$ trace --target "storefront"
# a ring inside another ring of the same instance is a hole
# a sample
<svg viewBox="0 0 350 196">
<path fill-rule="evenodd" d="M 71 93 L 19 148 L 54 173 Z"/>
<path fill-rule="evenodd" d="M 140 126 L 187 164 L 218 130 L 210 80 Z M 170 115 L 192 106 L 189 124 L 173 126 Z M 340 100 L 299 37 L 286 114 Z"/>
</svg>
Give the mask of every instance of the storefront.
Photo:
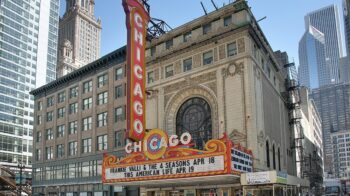
<svg viewBox="0 0 350 196">
<path fill-rule="evenodd" d="M 262 196 L 266 195 L 273 196 L 291 196 L 300 194 L 301 195 L 307 195 L 309 188 L 309 181 L 304 179 L 299 178 L 294 176 L 291 176 L 285 173 L 276 171 L 265 171 L 263 172 L 259 172 L 245 173 L 241 174 L 240 182 L 243 188 L 243 195 L 257 195 Z"/>
</svg>

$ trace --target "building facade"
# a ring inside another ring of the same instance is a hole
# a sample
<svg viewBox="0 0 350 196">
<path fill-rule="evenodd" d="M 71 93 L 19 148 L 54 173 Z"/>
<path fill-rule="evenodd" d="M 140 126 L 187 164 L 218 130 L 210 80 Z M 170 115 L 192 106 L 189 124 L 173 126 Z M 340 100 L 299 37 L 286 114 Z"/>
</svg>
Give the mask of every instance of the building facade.
<svg viewBox="0 0 350 196">
<path fill-rule="evenodd" d="M 66 0 L 66 10 L 64 16 L 60 19 L 59 26 L 59 42 L 57 76 L 60 77 L 65 75 L 99 58 L 100 54 L 101 25 L 101 20 L 96 18 L 94 14 L 95 3 L 94 0 Z"/>
<path fill-rule="evenodd" d="M 109 186 L 102 186 L 101 179 L 102 156 L 104 152 L 115 153 L 120 157 L 125 141 L 124 137 L 125 127 L 125 82 L 125 48 L 122 48 L 93 62 L 34 91 L 35 99 L 35 118 L 43 120 L 35 122 L 33 169 L 33 193 L 37 195 L 41 193 L 46 195 L 56 193 L 66 193 L 71 196 L 75 193 L 101 195 L 107 195 L 111 191 Z"/>
<path fill-rule="evenodd" d="M 350 81 L 350 61 L 349 56 L 345 56 L 345 57 L 340 58 L 340 70 L 339 68 L 340 72 L 340 81 L 343 83 L 349 83 Z"/>
<path fill-rule="evenodd" d="M 339 58 L 343 56 L 340 31 L 339 14 L 338 9 L 336 5 L 331 5 L 326 7 L 325 7 L 310 13 L 305 16 L 305 29 L 309 29 L 311 26 L 315 28 L 324 34 L 325 44 L 325 57 L 326 65 L 330 70 L 330 78 L 331 80 L 329 84 L 339 83 Z"/>
<path fill-rule="evenodd" d="M 212 13 L 194 20 L 171 31 L 148 43 L 146 53 L 147 62 L 146 71 L 147 95 L 146 106 L 146 129 L 160 128 L 170 134 L 180 134 L 184 132 L 191 132 L 195 149 L 203 149 L 206 141 L 227 135 L 233 143 L 251 149 L 254 157 L 253 166 L 256 172 L 273 170 L 284 175 L 296 176 L 296 168 L 293 133 L 291 131 L 288 107 L 283 95 L 286 90 L 284 85 L 285 79 L 280 72 L 280 67 L 269 44 L 246 3 L 242 0 L 228 5 Z M 44 120 L 35 124 L 33 179 L 34 193 L 77 195 L 181 195 L 196 192 L 201 195 L 216 194 L 233 195 L 242 191 L 238 175 L 233 179 L 224 179 L 219 176 L 207 181 L 199 181 L 195 178 L 164 183 L 148 183 L 122 187 L 117 184 L 102 185 L 101 170 L 103 152 L 112 154 L 122 158 L 124 154 L 125 137 L 126 71 L 125 65 L 126 48 L 121 48 L 32 92 L 35 97 L 35 118 Z M 302 181 L 295 180 L 289 186 L 297 187 Z M 264 190 L 267 195 L 272 194 L 272 185 L 270 190 Z"/>
<path fill-rule="evenodd" d="M 265 171 L 272 170 L 281 171 L 296 176 L 296 167 L 293 135 L 289 123 L 289 113 L 286 102 L 282 97 L 282 93 L 287 91 L 284 85 L 285 78 L 281 72 L 281 62 L 277 61 L 274 54 L 254 18 L 248 10 L 237 11 L 237 5 L 228 6 L 217 12 L 181 26 L 151 42 L 146 52 L 148 56 L 147 71 L 147 86 L 150 93 L 147 100 L 147 128 L 159 128 L 166 131 L 169 135 L 182 133 L 188 131 L 193 136 L 195 145 L 200 148 L 211 138 L 220 138 L 226 133 L 232 141 L 252 150 L 254 158 L 254 171 Z M 207 189 L 204 185 L 196 187 L 196 193 L 202 195 L 211 194 L 210 185 L 215 185 L 211 193 L 233 195 L 239 192 L 240 186 L 239 182 L 227 180 L 217 184 L 208 184 Z M 141 188 L 141 193 L 167 195 L 170 191 L 160 185 L 155 185 L 150 183 Z M 175 194 L 179 195 L 197 183 L 194 178 L 192 182 L 174 184 L 176 188 Z M 265 189 L 267 195 L 273 194 Z M 253 194 L 260 194 L 251 190 Z"/>
<path fill-rule="evenodd" d="M 330 138 L 331 136 L 333 154 L 334 154 L 333 160 L 334 168 L 334 175 L 336 178 L 345 179 L 349 179 L 350 175 L 350 131 L 340 131 L 342 132 L 337 132 L 331 133 Z"/>
<path fill-rule="evenodd" d="M 334 177 L 335 172 L 333 162 L 333 158 L 332 141 L 331 134 L 334 133 L 345 131 L 350 129 L 350 83 L 345 84 L 332 85 L 312 90 L 311 94 L 310 94 L 316 105 L 317 109 L 321 116 L 324 148 L 324 170 L 330 177 Z"/>
<path fill-rule="evenodd" d="M 343 0 L 343 10 L 344 22 L 345 38 L 346 41 L 345 41 L 347 53 L 348 56 L 350 52 L 350 12 L 349 14 L 350 8 L 350 1 L 348 0 Z"/>
<path fill-rule="evenodd" d="M 309 89 L 330 84 L 331 81 L 330 70 L 326 63 L 325 48 L 325 38 L 324 34 L 314 27 L 310 25 L 300 41 L 298 50 L 299 56 L 298 78 L 301 86 L 309 87 Z"/>
<path fill-rule="evenodd" d="M 31 90 L 55 79 L 55 74 L 56 68 L 55 64 L 57 41 L 58 14 L 59 4 L 59 0 L 42 1 L 38 0 L 32 1 L 25 1 L 3 0 L 0 5 L 1 12 L 0 15 L 1 19 L 0 24 L 1 34 L 0 45 L 1 49 L 0 56 L 0 77 L 1 81 L 0 90 L 0 165 L 15 167 L 20 163 L 24 164 L 28 168 L 31 164 L 33 135 L 34 113 L 34 103 L 33 98 L 29 93 Z"/>
<path fill-rule="evenodd" d="M 323 161 L 323 143 L 322 130 L 321 117 L 317 110 L 314 102 L 309 95 L 309 90 L 305 87 L 300 88 L 301 106 L 301 123 L 304 137 L 305 137 L 303 145 L 305 150 L 303 152 L 304 154 L 305 176 L 309 178 L 310 183 L 310 187 L 315 188 L 315 194 L 317 195 L 322 193 L 323 179 L 323 172 L 324 168 Z"/>
</svg>

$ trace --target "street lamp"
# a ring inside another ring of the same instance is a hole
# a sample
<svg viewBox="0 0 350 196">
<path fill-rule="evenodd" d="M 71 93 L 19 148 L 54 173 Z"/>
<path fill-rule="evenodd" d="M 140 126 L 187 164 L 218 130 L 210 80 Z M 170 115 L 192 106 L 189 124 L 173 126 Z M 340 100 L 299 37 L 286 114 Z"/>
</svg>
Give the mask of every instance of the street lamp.
<svg viewBox="0 0 350 196">
<path fill-rule="evenodd" d="M 25 167 L 25 165 L 21 162 L 18 163 L 18 167 L 20 171 L 19 175 L 20 174 L 19 186 L 18 191 L 18 196 L 21 196 L 22 190 L 22 172 Z"/>
</svg>

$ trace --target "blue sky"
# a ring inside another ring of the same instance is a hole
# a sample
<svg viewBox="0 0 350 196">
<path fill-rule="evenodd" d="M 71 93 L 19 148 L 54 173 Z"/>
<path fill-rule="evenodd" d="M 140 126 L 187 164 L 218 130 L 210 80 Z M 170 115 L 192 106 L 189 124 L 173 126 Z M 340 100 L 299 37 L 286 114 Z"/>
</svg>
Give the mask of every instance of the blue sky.
<svg viewBox="0 0 350 196">
<path fill-rule="evenodd" d="M 344 43 L 342 9 L 342 0 L 250 0 L 248 3 L 257 20 L 265 16 L 268 17 L 259 23 L 273 50 L 278 50 L 287 51 L 291 61 L 295 61 L 298 66 L 298 43 L 305 30 L 304 25 L 304 16 L 309 12 L 332 4 L 336 4 L 339 10 L 343 45 Z M 126 44 L 126 38 L 125 15 L 122 7 L 121 0 L 95 0 L 95 16 L 102 19 L 101 56 L 106 54 Z M 159 18 L 164 20 L 173 28 L 204 15 L 200 2 L 202 1 L 209 13 L 214 10 L 210 0 L 148 0 L 151 6 L 151 16 L 155 18 Z M 214 0 L 219 7 L 223 7 L 223 3 L 227 3 L 233 0 Z M 63 15 L 65 8 L 65 0 L 61 0 L 61 15 Z"/>
</svg>

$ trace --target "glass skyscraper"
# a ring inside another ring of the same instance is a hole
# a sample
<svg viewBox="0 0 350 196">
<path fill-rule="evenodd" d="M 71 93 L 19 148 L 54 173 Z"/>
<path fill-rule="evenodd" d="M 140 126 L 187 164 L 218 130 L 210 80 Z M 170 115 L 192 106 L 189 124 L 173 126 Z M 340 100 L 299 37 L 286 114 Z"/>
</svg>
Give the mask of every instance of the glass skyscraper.
<svg viewBox="0 0 350 196">
<path fill-rule="evenodd" d="M 33 121 L 34 113 L 34 103 L 33 98 L 28 92 L 55 79 L 56 71 L 59 10 L 59 0 L 1 0 L 0 3 L 0 110 L 0 165 L 15 166 L 19 163 L 30 165 L 31 163 L 33 135 L 33 123 L 39 123 L 40 119 L 36 122 Z"/>
<path fill-rule="evenodd" d="M 339 75 L 339 59 L 342 55 L 341 38 L 340 29 L 339 16 L 338 9 L 336 5 L 332 5 L 325 7 L 310 13 L 305 16 L 305 29 L 308 30 L 311 26 L 324 34 L 324 39 L 325 59 L 326 65 L 329 69 L 330 75 L 330 82 L 327 84 L 332 84 L 339 83 L 340 80 Z M 320 82 L 327 79 L 319 78 Z M 318 85 L 323 86 L 323 82 Z M 322 74 L 317 74 L 322 76 Z M 327 75 L 324 76 L 327 77 Z"/>
<path fill-rule="evenodd" d="M 299 43 L 299 58 L 298 77 L 301 85 L 310 88 L 308 89 L 316 88 L 326 85 L 330 83 L 330 70 L 326 63 L 325 50 L 325 38 L 324 34 L 314 27 L 313 26 L 309 26 L 307 31 L 304 34 L 302 38 Z"/>
<path fill-rule="evenodd" d="M 344 27 L 345 31 L 346 47 L 348 56 L 349 56 L 350 50 L 350 0 L 343 0 L 344 19 Z"/>
</svg>

